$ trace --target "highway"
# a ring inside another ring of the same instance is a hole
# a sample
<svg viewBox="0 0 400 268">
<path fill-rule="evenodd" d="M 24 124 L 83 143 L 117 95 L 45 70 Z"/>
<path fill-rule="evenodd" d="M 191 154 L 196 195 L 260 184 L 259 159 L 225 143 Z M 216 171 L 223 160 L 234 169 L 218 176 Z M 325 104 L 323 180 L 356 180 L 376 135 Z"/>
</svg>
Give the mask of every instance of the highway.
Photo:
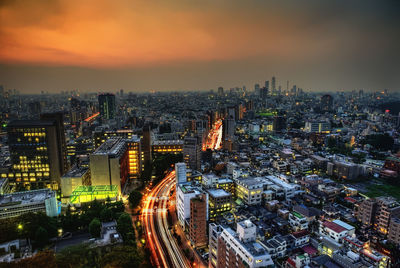
<svg viewBox="0 0 400 268">
<path fill-rule="evenodd" d="M 158 184 L 154 187 L 148 195 L 143 208 L 142 215 L 142 221 L 145 227 L 147 242 L 152 255 L 153 263 L 156 267 L 191 267 L 190 262 L 189 262 L 174 238 L 173 238 L 169 229 L 167 218 L 168 210 L 168 201 L 171 189 L 175 187 L 175 172 L 172 171 Z"/>
</svg>

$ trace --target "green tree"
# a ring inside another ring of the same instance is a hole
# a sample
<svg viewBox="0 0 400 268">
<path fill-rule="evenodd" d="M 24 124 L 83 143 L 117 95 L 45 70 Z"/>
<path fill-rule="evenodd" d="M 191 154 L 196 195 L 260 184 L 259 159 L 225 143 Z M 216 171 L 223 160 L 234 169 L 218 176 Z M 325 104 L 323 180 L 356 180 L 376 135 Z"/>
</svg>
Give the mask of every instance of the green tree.
<svg viewBox="0 0 400 268">
<path fill-rule="evenodd" d="M 124 241 L 128 243 L 129 241 L 130 240 L 135 239 L 133 226 L 132 224 L 132 220 L 130 215 L 126 213 L 122 213 L 119 217 L 117 221 L 117 230 L 121 235 Z M 132 234 L 128 234 L 131 233 L 133 233 Z"/>
<path fill-rule="evenodd" d="M 138 253 L 137 249 L 132 246 L 128 246 L 124 245 L 126 246 L 118 246 L 113 248 L 112 251 L 106 254 L 102 257 L 102 267 L 115 267 L 117 268 L 134 267 L 142 265 L 142 264 L 144 260 L 142 255 Z M 120 257 L 123 256 L 123 258 Z"/>
<path fill-rule="evenodd" d="M 113 216 L 113 211 L 109 208 L 103 208 L 103 209 L 100 214 L 100 217 L 101 221 L 105 222 L 110 221 L 112 220 L 114 215 Z"/>
<path fill-rule="evenodd" d="M 100 237 L 101 229 L 101 222 L 96 218 L 95 218 L 90 222 L 89 227 L 89 231 L 92 237 Z"/>
<path fill-rule="evenodd" d="M 42 227 L 40 227 L 36 230 L 35 237 L 35 241 L 37 246 L 41 248 L 47 244 L 48 242 L 48 234 L 47 230 Z"/>
<path fill-rule="evenodd" d="M 142 198 L 142 193 L 136 190 L 133 190 L 130 194 L 128 198 L 131 208 L 135 208 L 139 205 Z"/>
</svg>

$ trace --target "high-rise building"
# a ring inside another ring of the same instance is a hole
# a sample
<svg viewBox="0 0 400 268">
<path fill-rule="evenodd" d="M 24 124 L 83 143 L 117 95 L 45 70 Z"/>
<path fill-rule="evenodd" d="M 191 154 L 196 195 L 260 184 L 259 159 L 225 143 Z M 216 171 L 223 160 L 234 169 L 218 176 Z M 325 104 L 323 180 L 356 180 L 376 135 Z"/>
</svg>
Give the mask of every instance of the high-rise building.
<svg viewBox="0 0 400 268">
<path fill-rule="evenodd" d="M 186 168 L 186 164 L 184 163 L 176 163 L 175 166 L 176 186 L 177 185 L 180 183 L 186 182 L 187 180 Z"/>
<path fill-rule="evenodd" d="M 260 95 L 260 86 L 257 82 L 257 84 L 255 84 L 254 88 L 255 94 Z"/>
<path fill-rule="evenodd" d="M 61 176 L 64 174 L 67 167 L 66 159 L 65 142 L 63 127 L 58 120 L 26 120 L 12 121 L 8 126 L 8 140 L 11 157 L 11 168 L 9 175 L 10 186 L 15 186 L 28 189 L 51 188 L 55 190 L 59 189 Z"/>
<path fill-rule="evenodd" d="M 119 138 L 114 138 L 108 140 L 104 143 L 98 148 L 90 156 L 90 166 L 91 178 L 92 186 L 107 186 L 114 185 L 118 187 L 118 193 L 121 194 L 121 189 L 125 184 L 128 178 L 129 174 L 129 157 L 127 148 L 126 144 L 126 140 Z"/>
<path fill-rule="evenodd" d="M 143 127 L 143 137 L 141 140 L 141 146 L 143 154 L 144 160 L 144 166 L 150 166 L 151 164 L 152 157 L 151 152 L 152 147 L 151 144 L 152 144 L 151 137 L 151 128 L 148 124 Z"/>
<path fill-rule="evenodd" d="M 200 170 L 201 166 L 201 151 L 202 147 L 201 142 L 200 142 L 198 137 L 195 137 L 187 136 L 184 138 L 183 153 L 184 161 L 190 169 L 196 170 Z"/>
<path fill-rule="evenodd" d="M 223 87 L 218 87 L 218 95 L 223 96 L 224 95 L 224 91 Z"/>
<path fill-rule="evenodd" d="M 271 80 L 271 88 L 272 94 L 276 94 L 276 79 L 274 75 Z"/>
<path fill-rule="evenodd" d="M 50 113 L 42 114 L 41 116 L 41 120 L 47 120 L 51 121 L 54 120 L 56 125 L 57 141 L 58 152 L 59 156 L 58 157 L 60 164 L 59 163 L 60 171 L 61 175 L 65 174 L 68 170 L 69 169 L 67 157 L 67 149 L 65 136 L 64 119 L 63 114 L 62 112 L 59 112 L 55 113 Z"/>
<path fill-rule="evenodd" d="M 141 175 L 142 167 L 144 159 L 141 148 L 141 143 L 140 138 L 136 137 L 138 136 L 134 136 L 131 138 L 126 140 L 127 144 L 128 154 L 128 163 L 129 169 L 128 173 L 129 175 L 129 179 L 139 179 L 140 175 Z"/>
<path fill-rule="evenodd" d="M 247 267 L 251 268 L 256 267 L 273 267 L 274 263 L 270 255 L 260 243 L 256 241 L 256 226 L 249 220 L 245 220 L 245 221 L 237 223 L 237 232 L 233 231 L 230 227 L 225 227 L 212 223 L 209 226 L 209 267 L 216 268 Z"/>
<path fill-rule="evenodd" d="M 374 199 L 367 199 L 360 203 L 357 212 L 355 213 L 358 220 L 364 225 L 368 226 L 372 226 L 380 233 L 386 235 L 388 232 L 391 219 L 400 216 L 400 204 L 392 197 L 378 197 Z"/>
<path fill-rule="evenodd" d="M 321 97 L 321 110 L 324 111 L 331 111 L 332 109 L 333 101 L 333 97 L 331 95 L 327 94 Z"/>
<path fill-rule="evenodd" d="M 115 100 L 115 96 L 114 94 L 106 93 L 104 94 L 100 94 L 98 97 L 99 107 L 99 111 L 102 118 L 102 119 L 106 120 L 113 119 L 115 118 L 116 108 Z"/>
<path fill-rule="evenodd" d="M 192 245 L 197 248 L 206 246 L 207 244 L 207 199 L 206 194 L 200 194 L 190 200 L 190 209 L 189 232 L 189 239 Z"/>
<path fill-rule="evenodd" d="M 187 226 L 187 222 L 190 218 L 190 200 L 195 197 L 202 193 L 201 188 L 194 186 L 193 186 L 189 183 L 182 183 L 177 185 L 176 192 L 176 208 L 178 221 L 180 225 L 184 230 Z M 208 205 L 207 207 L 207 214 L 208 212 Z M 207 202 L 208 204 L 208 199 Z"/>
<path fill-rule="evenodd" d="M 388 240 L 391 242 L 395 243 L 396 245 L 400 245 L 400 218 L 398 217 L 392 217 L 390 221 L 389 229 L 388 234 Z"/>
</svg>

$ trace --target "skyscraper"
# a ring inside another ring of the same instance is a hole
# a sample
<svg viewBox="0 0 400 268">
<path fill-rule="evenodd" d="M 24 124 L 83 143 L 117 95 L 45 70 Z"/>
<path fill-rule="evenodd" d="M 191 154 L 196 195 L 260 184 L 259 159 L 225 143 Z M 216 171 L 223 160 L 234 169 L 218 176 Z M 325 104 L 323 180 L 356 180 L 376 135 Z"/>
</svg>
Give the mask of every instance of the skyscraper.
<svg viewBox="0 0 400 268">
<path fill-rule="evenodd" d="M 271 80 L 271 86 L 272 94 L 276 94 L 276 79 L 274 75 Z"/>
<path fill-rule="evenodd" d="M 187 181 L 186 168 L 186 164 L 184 163 L 176 163 L 175 166 L 176 184 L 177 186 L 180 183 L 182 183 Z"/>
<path fill-rule="evenodd" d="M 197 137 L 186 136 L 184 139 L 183 154 L 184 160 L 187 165 L 190 169 L 196 170 L 200 170 L 201 162 L 201 143 L 199 142 L 199 138 Z"/>
<path fill-rule="evenodd" d="M 218 95 L 223 96 L 224 95 L 224 91 L 223 87 L 218 87 Z"/>
<path fill-rule="evenodd" d="M 255 94 L 260 95 L 260 86 L 257 82 L 257 84 L 255 84 L 254 88 Z"/>
<path fill-rule="evenodd" d="M 17 121 L 12 121 L 8 126 L 8 140 L 10 151 L 12 164 L 9 176 L 10 185 L 27 189 L 50 188 L 57 190 L 59 189 L 60 179 L 64 172 L 67 165 L 65 160 L 63 151 L 64 145 L 60 144 L 65 140 L 63 129 L 56 120 L 21 120 Z"/>
<path fill-rule="evenodd" d="M 333 103 L 333 97 L 331 95 L 327 94 L 321 97 L 321 110 L 324 111 L 331 111 Z"/>
<path fill-rule="evenodd" d="M 206 195 L 205 193 L 199 195 L 194 198 L 190 199 L 190 209 L 189 232 L 189 237 L 190 241 L 194 247 L 203 247 L 207 245 L 207 207 L 208 205 Z"/>
<path fill-rule="evenodd" d="M 115 96 L 114 94 L 106 93 L 105 94 L 101 94 L 98 96 L 99 108 L 100 114 L 102 118 L 106 120 L 113 119 L 115 118 L 116 107 L 115 104 Z"/>
</svg>

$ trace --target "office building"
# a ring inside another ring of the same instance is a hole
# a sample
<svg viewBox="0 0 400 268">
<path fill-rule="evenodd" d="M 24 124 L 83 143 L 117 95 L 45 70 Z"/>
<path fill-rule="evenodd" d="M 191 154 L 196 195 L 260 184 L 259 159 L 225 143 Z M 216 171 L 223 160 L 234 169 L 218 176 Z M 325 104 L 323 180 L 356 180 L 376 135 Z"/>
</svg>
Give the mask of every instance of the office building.
<svg viewBox="0 0 400 268">
<path fill-rule="evenodd" d="M 250 267 L 248 268 L 259 267 L 270 267 L 274 266 L 274 262 L 272 261 L 271 257 L 260 243 L 256 241 L 256 226 L 251 221 L 247 220 L 246 221 L 237 223 L 237 232 L 234 232 L 231 228 L 211 223 L 209 226 L 209 267 L 216 268 Z"/>
<path fill-rule="evenodd" d="M 200 170 L 201 166 L 201 153 L 202 147 L 201 142 L 200 142 L 198 137 L 185 136 L 184 140 L 183 149 L 183 154 L 184 160 L 187 165 L 188 168 L 195 170 Z"/>
<path fill-rule="evenodd" d="M 94 134 L 93 132 L 93 137 L 95 145 L 95 148 L 97 148 L 107 140 L 111 138 L 118 138 L 118 137 L 126 139 L 130 139 L 134 136 L 133 131 L 134 130 L 129 129 L 109 130 L 107 130 L 102 127 L 96 127 Z"/>
<path fill-rule="evenodd" d="M 8 126 L 8 140 L 11 157 L 11 162 L 12 166 L 8 175 L 10 186 L 15 187 L 21 187 L 27 189 L 50 188 L 54 190 L 58 190 L 60 185 L 60 178 L 65 172 L 67 166 L 66 161 L 66 146 L 61 144 L 66 141 L 62 137 L 64 134 L 60 121 L 48 119 L 50 120 L 26 120 L 12 121 Z"/>
<path fill-rule="evenodd" d="M 108 140 L 104 143 L 94 152 L 90 156 L 90 164 L 91 178 L 92 186 L 102 186 L 113 185 L 117 186 L 118 192 L 121 195 L 121 187 L 123 187 L 128 178 L 129 174 L 129 156 L 126 144 L 126 140 L 119 138 L 114 138 Z"/>
<path fill-rule="evenodd" d="M 276 93 L 276 78 L 273 76 L 271 80 L 271 90 L 273 95 L 276 95 L 277 91 Z"/>
<path fill-rule="evenodd" d="M 219 96 L 223 96 L 224 95 L 224 91 L 223 87 L 218 87 L 218 94 Z"/>
<path fill-rule="evenodd" d="M 56 198 L 56 193 L 50 189 L 41 189 L 39 190 L 35 190 L 20 192 L 12 193 L 10 194 L 0 195 L 0 219 L 4 219 L 19 216 L 26 213 L 44 212 L 48 216 L 53 217 L 57 216 L 59 211 L 58 202 Z"/>
<path fill-rule="evenodd" d="M 98 96 L 99 108 L 100 115 L 103 120 L 115 119 L 116 110 L 115 97 L 115 95 L 114 94 L 106 93 L 105 94 L 101 94 Z"/>
<path fill-rule="evenodd" d="M 208 189 L 207 191 L 209 198 L 208 196 L 209 202 L 208 201 L 209 210 L 208 208 L 209 214 L 209 220 L 212 221 L 216 220 L 218 217 L 222 217 L 226 212 L 230 212 L 232 208 L 232 197 L 231 193 L 224 191 L 226 190 L 220 189 Z"/>
<path fill-rule="evenodd" d="M 187 222 L 190 218 L 190 200 L 198 195 L 203 193 L 199 187 L 193 186 L 192 187 L 190 183 L 182 183 L 177 186 L 176 193 L 176 205 L 177 215 L 179 223 L 184 230 L 188 224 Z M 208 205 L 207 207 L 207 220 L 208 218 Z M 206 195 L 207 202 L 208 204 L 208 195 Z"/>
<path fill-rule="evenodd" d="M 144 155 L 141 149 L 141 139 L 136 136 L 126 139 L 126 143 L 128 152 L 128 173 L 129 179 L 139 179 L 140 176 L 143 168 L 144 156 Z"/>
<path fill-rule="evenodd" d="M 333 101 L 333 97 L 331 95 L 327 94 L 326 94 L 321 97 L 321 110 L 324 111 L 328 112 L 332 110 Z"/>
<path fill-rule="evenodd" d="M 205 194 L 200 194 L 190 200 L 190 210 L 189 233 L 189 239 L 192 245 L 197 248 L 206 246 L 207 244 L 207 198 Z"/>
<path fill-rule="evenodd" d="M 153 157 L 157 157 L 166 154 L 181 154 L 183 151 L 184 146 L 184 142 L 181 140 L 155 140 L 157 141 L 153 141 L 153 143 L 151 147 L 152 155 Z"/>
<path fill-rule="evenodd" d="M 89 169 L 86 167 L 82 167 L 74 166 L 65 174 L 61 177 L 61 200 L 63 204 L 67 204 L 70 200 L 73 191 L 78 187 L 83 185 L 87 185 L 87 186 L 91 185 L 91 178 Z"/>
<path fill-rule="evenodd" d="M 152 147 L 152 136 L 150 124 L 149 126 L 148 124 L 143 127 L 143 135 L 141 141 L 141 148 L 143 153 L 144 159 L 144 166 L 149 166 L 151 165 L 152 157 L 152 151 L 151 153 Z"/>
<path fill-rule="evenodd" d="M 186 163 L 177 163 L 176 162 L 175 167 L 176 185 L 187 181 L 187 180 Z"/>
<path fill-rule="evenodd" d="M 250 205 L 254 205 L 261 204 L 262 198 L 263 187 L 263 183 L 254 178 L 241 178 L 243 179 L 237 178 L 239 179 L 234 180 L 236 185 L 236 196 L 242 200 L 245 204 Z"/>
<path fill-rule="evenodd" d="M 305 123 L 305 126 L 304 131 L 310 133 L 330 133 L 331 127 L 330 123 L 328 122 L 320 121 L 322 122 L 311 122 L 309 121 Z"/>
</svg>

